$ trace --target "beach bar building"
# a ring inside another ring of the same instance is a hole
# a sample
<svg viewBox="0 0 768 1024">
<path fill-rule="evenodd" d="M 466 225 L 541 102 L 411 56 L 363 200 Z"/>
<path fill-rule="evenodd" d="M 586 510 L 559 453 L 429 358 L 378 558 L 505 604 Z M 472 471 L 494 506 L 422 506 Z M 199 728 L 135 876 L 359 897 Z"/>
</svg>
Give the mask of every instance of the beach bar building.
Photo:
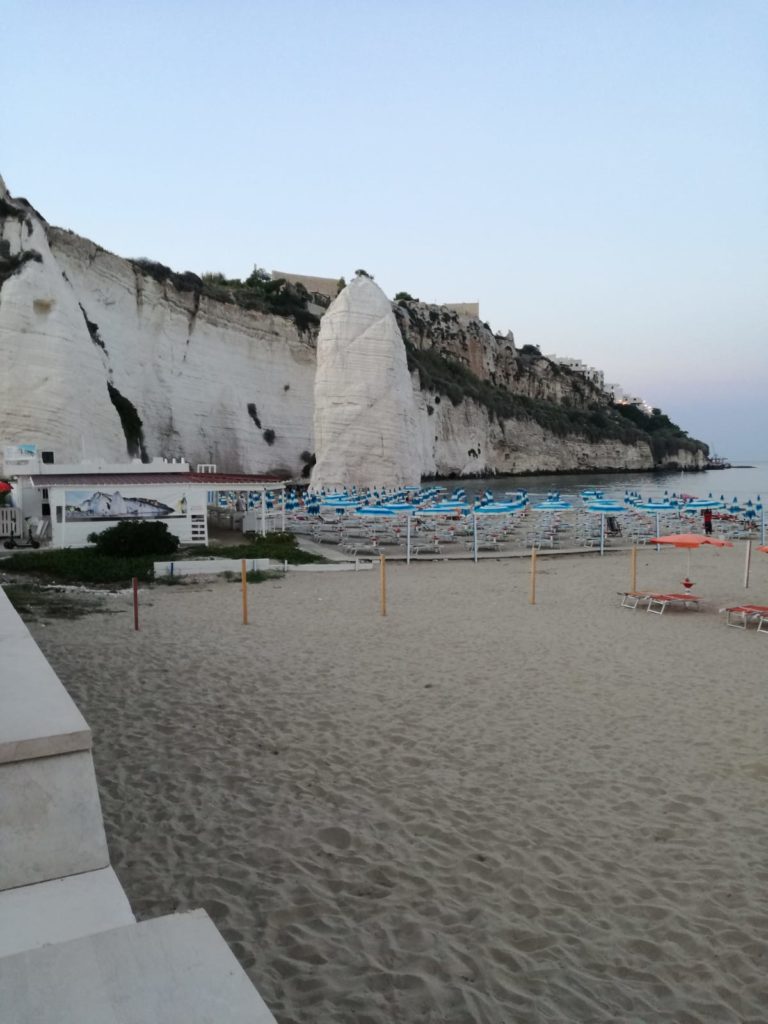
<svg viewBox="0 0 768 1024">
<path fill-rule="evenodd" d="M 194 471 L 186 461 L 157 459 L 148 464 L 137 461 L 124 464 L 91 463 L 61 464 L 35 456 L 22 463 L 4 466 L 6 476 L 13 472 L 12 513 L 6 515 L 3 533 L 26 534 L 29 522 L 38 523 L 39 537 L 55 548 L 87 546 L 89 534 L 100 532 L 124 520 L 162 521 L 182 544 L 207 544 L 209 521 L 228 528 L 262 532 L 280 528 L 286 479 L 274 476 L 220 473 L 215 465 L 198 466 Z"/>
</svg>

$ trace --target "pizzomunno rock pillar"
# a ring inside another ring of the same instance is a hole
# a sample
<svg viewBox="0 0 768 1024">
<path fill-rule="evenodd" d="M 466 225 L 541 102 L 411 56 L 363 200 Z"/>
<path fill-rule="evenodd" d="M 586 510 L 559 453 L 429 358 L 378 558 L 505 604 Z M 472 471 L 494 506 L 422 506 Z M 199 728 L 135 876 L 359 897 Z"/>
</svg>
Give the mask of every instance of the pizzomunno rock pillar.
<svg viewBox="0 0 768 1024">
<path fill-rule="evenodd" d="M 420 481 L 415 405 L 404 345 L 389 300 L 372 279 L 361 275 L 357 277 L 340 293 L 322 319 L 317 346 L 314 425 L 316 462 L 312 475 L 312 486 L 365 485 L 394 486 L 416 484 Z"/>
</svg>

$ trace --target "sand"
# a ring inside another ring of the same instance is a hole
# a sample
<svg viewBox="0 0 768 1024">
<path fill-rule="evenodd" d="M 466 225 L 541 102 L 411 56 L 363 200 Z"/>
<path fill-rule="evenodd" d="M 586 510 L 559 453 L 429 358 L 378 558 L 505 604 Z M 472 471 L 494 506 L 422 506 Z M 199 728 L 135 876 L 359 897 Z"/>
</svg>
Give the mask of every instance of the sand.
<svg viewBox="0 0 768 1024">
<path fill-rule="evenodd" d="M 95 731 L 95 757 L 113 863 L 140 918 L 201 905 L 210 913 L 281 1024 L 386 1024 L 393 1022 L 671 1022 L 682 1024 L 765 1022 L 768 1003 L 768 747 L 766 743 L 768 637 L 725 627 L 717 607 L 743 601 L 743 550 L 693 552 L 691 573 L 709 604 L 702 612 L 670 610 L 661 617 L 620 608 L 616 592 L 629 586 L 628 555 L 541 558 L 537 606 L 528 605 L 528 565 L 520 560 L 390 567 L 388 617 L 378 615 L 378 573 L 296 574 L 250 588 L 252 625 L 241 626 L 239 585 L 224 582 L 152 588 L 142 594 L 142 632 L 134 634 L 127 596 L 106 599 L 110 613 L 33 625 L 33 632 Z M 643 550 L 638 585 L 676 590 L 687 569 L 684 552 Z M 768 558 L 757 555 L 748 599 L 768 603 Z"/>
</svg>

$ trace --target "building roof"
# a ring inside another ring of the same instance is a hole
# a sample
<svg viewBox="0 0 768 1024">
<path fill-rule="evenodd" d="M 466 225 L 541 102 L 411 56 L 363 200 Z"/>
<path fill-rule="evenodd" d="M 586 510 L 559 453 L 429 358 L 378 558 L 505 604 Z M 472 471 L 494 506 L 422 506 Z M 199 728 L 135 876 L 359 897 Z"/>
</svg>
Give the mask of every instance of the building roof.
<svg viewBox="0 0 768 1024">
<path fill-rule="evenodd" d="M 47 488 L 59 486 L 72 487 L 97 487 L 162 485 L 168 487 L 193 485 L 204 487 L 209 490 L 222 489 L 246 489 L 250 486 L 280 485 L 288 482 L 287 478 L 263 475 L 214 473 L 175 473 L 150 472 L 146 473 L 129 473 L 35 474 L 31 477 L 32 485 L 37 488 Z"/>
</svg>

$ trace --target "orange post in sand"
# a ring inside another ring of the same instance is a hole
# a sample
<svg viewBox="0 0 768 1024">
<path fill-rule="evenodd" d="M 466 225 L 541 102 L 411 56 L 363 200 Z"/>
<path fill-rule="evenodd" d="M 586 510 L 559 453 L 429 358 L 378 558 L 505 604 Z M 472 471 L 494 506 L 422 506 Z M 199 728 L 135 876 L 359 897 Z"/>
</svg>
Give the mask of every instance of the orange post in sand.
<svg viewBox="0 0 768 1024">
<path fill-rule="evenodd" d="M 380 607 L 382 616 L 387 616 L 387 594 L 386 571 L 386 562 L 385 557 L 382 553 L 380 556 Z"/>
</svg>

